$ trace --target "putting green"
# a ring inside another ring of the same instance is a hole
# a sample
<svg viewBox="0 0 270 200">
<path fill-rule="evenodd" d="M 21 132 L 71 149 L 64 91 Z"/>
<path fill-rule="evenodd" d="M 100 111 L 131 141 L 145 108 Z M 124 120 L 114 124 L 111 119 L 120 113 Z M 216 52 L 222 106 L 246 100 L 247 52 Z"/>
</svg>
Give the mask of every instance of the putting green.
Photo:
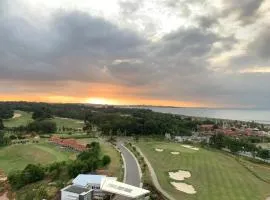
<svg viewBox="0 0 270 200">
<path fill-rule="evenodd" d="M 217 151 L 206 150 L 201 148 L 197 151 L 182 147 L 181 144 L 161 142 L 139 142 L 137 144 L 151 163 L 156 173 L 161 186 L 169 193 L 179 200 L 258 200 L 265 200 L 267 196 L 270 196 L 270 184 L 263 181 L 248 170 L 233 157 Z M 196 194 L 186 194 L 180 191 L 178 191 L 170 184 L 171 180 L 168 175 L 168 171 L 176 171 L 179 170 L 183 170 L 190 171 L 191 177 L 185 180 L 184 182 L 193 186 L 197 192 Z M 259 169 L 260 174 L 270 174 L 270 167 L 264 167 Z M 181 156 L 176 156 L 171 154 L 170 151 L 179 151 Z M 164 152 L 156 153 L 155 148 L 163 148 Z M 258 170 L 256 165 L 252 165 L 255 172 Z"/>
<path fill-rule="evenodd" d="M 51 163 L 57 161 L 62 161 L 66 160 L 71 159 L 74 154 L 75 153 L 68 152 L 63 150 L 56 146 L 45 143 L 41 143 L 39 144 L 27 144 L 13 145 L 5 147 L 0 148 L 0 169 L 3 169 L 5 173 L 8 173 L 13 170 L 20 170 L 24 168 L 27 164 L 39 164 L 37 163 L 44 164 Z"/>
</svg>

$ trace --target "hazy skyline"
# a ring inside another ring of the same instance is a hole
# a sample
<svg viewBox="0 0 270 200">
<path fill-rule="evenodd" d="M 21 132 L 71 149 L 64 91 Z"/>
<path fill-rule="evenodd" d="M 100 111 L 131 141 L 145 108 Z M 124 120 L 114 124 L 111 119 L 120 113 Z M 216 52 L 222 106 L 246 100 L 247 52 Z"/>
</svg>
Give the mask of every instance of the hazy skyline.
<svg viewBox="0 0 270 200">
<path fill-rule="evenodd" d="M 0 100 L 17 100 L 59 102 L 83 102 L 113 104 L 150 104 L 155 105 L 225 107 L 269 107 L 270 93 L 269 81 L 270 75 L 270 2 L 266 0 L 160 0 L 134 0 L 128 1 L 120 0 L 100 1 L 84 0 L 11 0 L 0 0 Z"/>
</svg>

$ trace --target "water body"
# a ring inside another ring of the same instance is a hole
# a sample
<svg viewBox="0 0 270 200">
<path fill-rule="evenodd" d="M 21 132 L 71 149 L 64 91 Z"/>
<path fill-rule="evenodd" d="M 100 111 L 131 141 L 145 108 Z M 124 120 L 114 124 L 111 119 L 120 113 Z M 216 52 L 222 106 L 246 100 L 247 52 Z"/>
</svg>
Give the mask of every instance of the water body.
<svg viewBox="0 0 270 200">
<path fill-rule="evenodd" d="M 183 115 L 187 116 L 202 117 L 212 118 L 223 119 L 227 119 L 243 121 L 255 121 L 259 123 L 270 124 L 270 109 L 225 109 L 203 108 L 180 108 L 160 107 L 147 107 L 150 109 L 156 112 L 169 113 Z"/>
</svg>

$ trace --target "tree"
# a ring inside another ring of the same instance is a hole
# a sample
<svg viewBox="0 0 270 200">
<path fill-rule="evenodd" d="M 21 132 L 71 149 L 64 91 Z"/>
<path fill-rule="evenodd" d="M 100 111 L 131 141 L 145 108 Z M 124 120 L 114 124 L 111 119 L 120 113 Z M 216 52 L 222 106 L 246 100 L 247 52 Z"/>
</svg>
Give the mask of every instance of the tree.
<svg viewBox="0 0 270 200">
<path fill-rule="evenodd" d="M 230 140 L 232 139 L 228 140 L 228 145 L 227 143 L 228 147 L 232 153 L 236 153 L 241 150 L 242 145 L 241 144 L 241 143 L 235 140 Z"/>
<path fill-rule="evenodd" d="M 0 118 L 0 130 L 3 130 L 4 128 L 3 120 Z"/>
<path fill-rule="evenodd" d="M 262 149 L 258 151 L 258 157 L 263 158 L 261 159 L 266 159 L 270 158 L 270 151 L 266 149 Z"/>
<path fill-rule="evenodd" d="M 57 126 L 55 122 L 50 120 L 43 120 L 39 121 L 35 121 L 29 124 L 28 123 L 27 129 L 28 131 L 37 132 L 42 134 L 46 134 L 55 133 L 57 130 Z"/>
<path fill-rule="evenodd" d="M 71 178 L 73 178 L 77 176 L 79 174 L 84 172 L 85 164 L 82 162 L 80 161 L 76 161 L 71 163 L 68 165 L 68 173 Z"/>
<path fill-rule="evenodd" d="M 17 189 L 21 188 L 25 183 L 24 184 L 24 180 L 23 180 L 21 171 L 14 171 L 8 174 L 8 180 L 9 184 L 13 187 L 11 188 Z"/>
<path fill-rule="evenodd" d="M 35 120 L 40 120 L 49 119 L 53 117 L 51 110 L 47 107 L 41 107 L 43 108 L 39 108 L 34 111 L 32 115 L 32 118 Z"/>
<path fill-rule="evenodd" d="M 45 175 L 45 173 L 42 167 L 38 165 L 30 164 L 28 164 L 22 172 L 22 177 L 24 182 L 27 183 L 32 183 L 43 179 Z"/>
<path fill-rule="evenodd" d="M 108 166 L 106 165 L 110 164 L 111 160 L 110 156 L 106 155 L 104 155 L 102 159 L 102 162 L 103 166 Z"/>
<path fill-rule="evenodd" d="M 216 134 L 212 136 L 211 135 L 210 141 L 210 145 L 214 147 L 215 148 L 220 149 L 224 147 L 224 135 L 221 133 L 217 133 L 219 134 Z"/>
<path fill-rule="evenodd" d="M 47 199 L 49 196 L 47 192 L 45 187 L 41 186 L 43 187 L 40 187 L 37 191 L 35 196 L 37 197 L 35 199 L 39 200 L 43 199 Z"/>
<path fill-rule="evenodd" d="M 0 146 L 3 145 L 4 145 L 4 132 L 2 131 L 0 131 Z"/>
<path fill-rule="evenodd" d="M 13 117 L 14 113 L 14 111 L 7 106 L 3 105 L 1 105 L 0 108 L 0 118 L 3 119 L 8 119 Z"/>
</svg>

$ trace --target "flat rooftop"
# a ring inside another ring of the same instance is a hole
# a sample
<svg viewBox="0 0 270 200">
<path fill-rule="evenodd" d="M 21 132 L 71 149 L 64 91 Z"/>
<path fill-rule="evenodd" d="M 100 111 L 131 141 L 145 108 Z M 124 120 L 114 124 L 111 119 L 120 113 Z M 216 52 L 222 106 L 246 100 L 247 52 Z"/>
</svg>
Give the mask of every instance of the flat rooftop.
<svg viewBox="0 0 270 200">
<path fill-rule="evenodd" d="M 68 187 L 63 191 L 73 192 L 72 193 L 80 194 L 84 192 L 88 192 L 90 190 L 85 188 L 80 187 L 78 186 L 72 185 Z"/>
</svg>

